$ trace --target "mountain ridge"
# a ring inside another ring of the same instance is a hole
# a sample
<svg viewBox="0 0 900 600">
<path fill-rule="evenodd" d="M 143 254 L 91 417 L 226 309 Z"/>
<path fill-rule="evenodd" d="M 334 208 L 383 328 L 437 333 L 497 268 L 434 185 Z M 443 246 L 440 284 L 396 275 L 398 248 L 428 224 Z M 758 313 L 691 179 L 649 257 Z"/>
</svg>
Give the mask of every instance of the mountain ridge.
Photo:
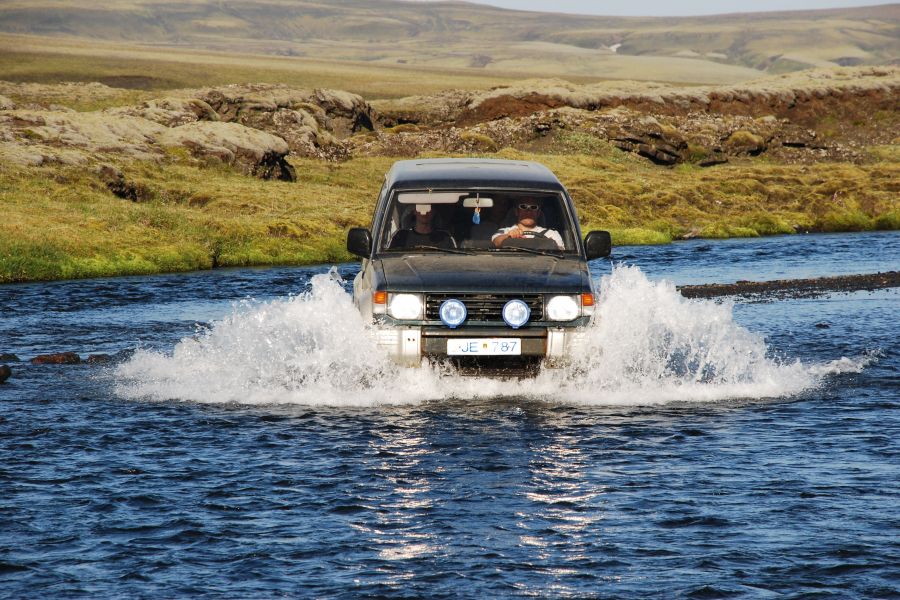
<svg viewBox="0 0 900 600">
<path fill-rule="evenodd" d="M 413 65 L 444 68 L 522 70 L 565 75 L 620 78 L 623 71 L 637 73 L 637 79 L 656 79 L 670 62 L 676 80 L 690 81 L 689 71 L 717 73 L 721 81 L 747 79 L 754 74 L 778 73 L 816 67 L 893 64 L 900 60 L 900 3 L 856 8 L 676 17 L 608 17 L 520 11 L 456 1 L 420 3 L 397 0 L 342 0 L 330 3 L 280 0 L 247 0 L 225 3 L 209 0 L 195 0 L 175 4 L 148 0 L 87 0 L 75 6 L 50 0 L 23 1 L 0 1 L 0 32 L 145 44 L 168 47 L 302 57 L 326 57 L 385 65 Z"/>
</svg>

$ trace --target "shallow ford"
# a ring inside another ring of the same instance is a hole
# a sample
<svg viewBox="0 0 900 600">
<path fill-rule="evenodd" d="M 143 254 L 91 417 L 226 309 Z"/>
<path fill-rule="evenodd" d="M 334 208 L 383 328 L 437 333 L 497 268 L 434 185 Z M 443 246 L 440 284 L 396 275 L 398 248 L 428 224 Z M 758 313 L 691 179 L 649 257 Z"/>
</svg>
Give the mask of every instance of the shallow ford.
<svg viewBox="0 0 900 600">
<path fill-rule="evenodd" d="M 506 370 L 558 364 L 577 354 L 593 315 L 595 292 L 586 261 L 610 255 L 610 234 L 593 230 L 582 241 L 572 199 L 552 171 L 535 162 L 469 159 L 400 160 L 387 172 L 370 228 L 353 228 L 348 234 L 347 249 L 362 259 L 362 268 L 353 283 L 353 300 L 365 318 L 373 320 L 379 344 L 398 362 L 414 367 L 425 359 L 449 359 L 465 367 Z"/>
</svg>

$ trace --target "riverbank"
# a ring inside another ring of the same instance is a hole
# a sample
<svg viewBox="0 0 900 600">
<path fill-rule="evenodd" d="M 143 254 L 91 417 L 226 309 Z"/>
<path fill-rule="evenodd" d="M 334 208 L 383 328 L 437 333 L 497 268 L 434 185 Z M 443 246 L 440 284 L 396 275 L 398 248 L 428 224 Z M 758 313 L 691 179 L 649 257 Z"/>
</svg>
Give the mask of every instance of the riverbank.
<svg viewBox="0 0 900 600">
<path fill-rule="evenodd" d="M 311 264 L 351 260 L 343 245 L 349 227 L 368 225 L 383 175 L 394 161 L 392 157 L 362 157 L 339 162 L 289 158 L 297 176 L 294 182 L 263 180 L 243 175 L 238 169 L 221 164 L 202 163 L 186 154 L 172 153 L 163 161 L 132 161 L 119 165 L 112 184 L 107 170 L 69 166 L 16 167 L 0 164 L 0 189 L 4 213 L 0 228 L 0 283 L 173 272 L 231 266 Z M 776 165 L 759 159 L 705 169 L 687 164 L 664 170 L 631 153 L 595 144 L 594 153 L 540 154 L 506 149 L 483 156 L 540 161 L 550 167 L 569 189 L 577 206 L 584 230 L 602 228 L 612 231 L 614 245 L 658 244 L 689 237 L 724 238 L 820 231 L 832 232 L 900 229 L 896 197 L 900 166 L 895 161 L 874 161 L 870 164 Z"/>
</svg>

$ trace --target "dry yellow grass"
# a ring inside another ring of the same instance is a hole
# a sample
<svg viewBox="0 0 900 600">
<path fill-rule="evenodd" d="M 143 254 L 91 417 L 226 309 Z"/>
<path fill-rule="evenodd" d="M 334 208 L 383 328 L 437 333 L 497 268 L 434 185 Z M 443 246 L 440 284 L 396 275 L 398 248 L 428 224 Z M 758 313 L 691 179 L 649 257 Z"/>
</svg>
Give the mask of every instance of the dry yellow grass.
<svg viewBox="0 0 900 600">
<path fill-rule="evenodd" d="M 198 167 L 176 155 L 170 164 L 134 163 L 122 166 L 127 179 L 147 190 L 148 200 L 136 203 L 113 196 L 93 173 L 79 168 L 16 168 L 0 165 L 0 205 L 6 217 L 0 224 L 0 282 L 165 272 L 224 266 L 338 262 L 350 259 L 343 246 L 347 228 L 368 225 L 382 178 L 394 159 L 389 157 L 358 158 L 341 164 L 312 160 L 292 160 L 300 177 L 297 183 L 269 182 L 246 177 L 226 167 Z M 763 162 L 705 170 L 693 168 L 660 169 L 627 154 L 611 151 L 607 156 L 535 154 L 506 149 L 488 156 L 542 161 L 557 173 L 575 198 L 584 229 L 600 228 L 612 230 L 615 243 L 663 243 L 689 232 L 708 237 L 760 235 L 806 230 L 899 229 L 900 221 L 896 198 L 900 167 L 896 162 L 869 165 L 774 166 Z"/>
</svg>

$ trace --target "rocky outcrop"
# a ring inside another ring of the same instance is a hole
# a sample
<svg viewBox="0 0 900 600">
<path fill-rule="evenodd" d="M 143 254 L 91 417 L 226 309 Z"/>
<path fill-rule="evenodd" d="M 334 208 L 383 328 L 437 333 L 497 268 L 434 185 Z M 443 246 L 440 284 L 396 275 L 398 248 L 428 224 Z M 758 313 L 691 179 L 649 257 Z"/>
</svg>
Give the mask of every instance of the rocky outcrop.
<svg viewBox="0 0 900 600">
<path fill-rule="evenodd" d="M 787 162 L 823 158 L 819 150 L 842 160 L 855 158 L 851 150 L 834 143 L 827 147 L 817 140 L 815 132 L 771 116 L 760 118 L 718 115 L 702 112 L 673 117 L 655 117 L 623 107 L 600 111 L 591 111 L 564 107 L 517 118 L 502 118 L 468 127 L 444 126 L 433 128 L 404 124 L 355 139 L 354 153 L 362 155 L 415 156 L 424 148 L 437 152 L 460 153 L 487 152 L 506 147 L 540 151 L 556 148 L 566 151 L 577 138 L 607 143 L 622 150 L 638 154 L 657 164 L 668 166 L 684 163 L 712 166 L 737 158 L 767 152 Z"/>
<path fill-rule="evenodd" d="M 166 157 L 164 149 L 168 147 L 184 147 L 200 160 L 217 160 L 236 167 L 245 173 L 268 179 L 294 180 L 294 170 L 285 160 L 290 148 L 283 138 L 240 124 L 198 119 L 216 114 L 198 102 L 188 102 L 178 105 L 166 101 L 146 108 L 150 116 L 171 125 L 165 125 L 142 116 L 140 111 L 122 110 L 80 113 L 70 112 L 15 110 L 0 113 L 0 160 L 22 165 L 38 166 L 52 164 L 88 165 L 97 161 L 114 161 L 123 159 L 160 160 Z M 110 173 L 101 173 L 101 178 L 114 194 L 136 201 L 142 199 L 141 190 L 128 187 L 124 181 Z"/>
<path fill-rule="evenodd" d="M 11 368 L 7 365 L 0 365 L 0 384 L 4 383 L 12 374 Z"/>
<path fill-rule="evenodd" d="M 264 178 L 291 181 L 296 179 L 294 171 L 285 158 L 290 149 L 284 139 L 265 132 L 235 123 L 213 122 L 196 122 L 164 130 L 159 137 L 159 143 L 164 146 L 182 146 L 188 148 L 197 157 L 213 157 L 225 163 L 239 168 L 246 173 Z"/>
<path fill-rule="evenodd" d="M 384 136 L 363 142 L 389 155 L 393 147 L 406 156 L 406 149 L 415 147 L 415 137 L 424 137 L 422 146 L 435 151 L 460 151 L 455 132 L 465 129 L 490 137 L 499 147 L 542 147 L 563 131 L 585 133 L 664 166 L 687 162 L 708 166 L 735 158 L 766 153 L 786 162 L 829 160 L 866 161 L 864 146 L 895 143 L 900 107 L 900 70 L 896 67 L 869 67 L 806 72 L 728 87 L 674 87 L 669 85 L 628 82 L 610 82 L 581 86 L 558 80 L 536 80 L 485 91 L 457 91 L 376 103 L 387 131 L 403 130 L 394 140 Z M 427 131 L 436 130 L 446 133 L 446 140 L 432 140 Z"/>
<path fill-rule="evenodd" d="M 3 133 L 0 143 L 0 156 L 12 162 L 26 165 L 59 164 L 87 164 L 97 155 L 116 155 L 145 160 L 159 158 L 160 150 L 155 144 L 156 139 L 166 128 L 145 119 L 122 115 L 114 116 L 100 112 L 72 112 L 16 110 L 0 113 L 0 129 Z"/>
<path fill-rule="evenodd" d="M 239 85 L 197 90 L 184 90 L 163 98 L 148 100 L 136 105 L 91 112 L 78 112 L 45 106 L 19 107 L 5 96 L 0 98 L 0 159 L 16 164 L 35 166 L 50 164 L 89 164 L 104 157 L 158 160 L 165 157 L 164 147 L 182 146 L 188 148 L 193 156 L 202 160 L 219 160 L 259 177 L 286 180 L 294 180 L 293 169 L 287 161 L 287 154 L 331 160 L 345 159 L 349 153 L 348 135 L 375 129 L 374 110 L 360 96 L 343 91 L 322 89 L 306 90 L 277 85 Z M 134 194 L 126 190 L 113 189 L 117 195 L 134 199 Z M 77 89 L 66 85 L 67 92 Z"/>
<path fill-rule="evenodd" d="M 824 114 L 863 117 L 878 109 L 897 110 L 900 87 L 900 69 L 893 67 L 867 67 L 806 72 L 778 78 L 770 78 L 737 86 L 684 88 L 655 84 L 643 84 L 636 88 L 626 82 L 603 83 L 581 86 L 558 80 L 525 82 L 519 85 L 472 94 L 454 117 L 457 124 L 467 124 L 505 117 L 516 117 L 564 106 L 594 111 L 623 106 L 637 111 L 659 115 L 681 115 L 691 112 L 702 111 L 725 115 L 760 117 L 769 115 L 790 120 L 799 126 L 814 126 Z"/>
<path fill-rule="evenodd" d="M 198 97 L 210 106 L 222 121 L 239 123 L 246 126 L 278 135 L 287 141 L 291 152 L 296 155 L 334 160 L 346 158 L 348 149 L 342 141 L 354 133 L 375 130 L 374 112 L 371 106 L 358 95 L 338 90 L 319 89 L 311 90 L 296 89 L 277 85 L 242 85 L 223 87 L 202 91 Z"/>
<path fill-rule="evenodd" d="M 21 165 L 69 164 L 95 167 L 125 159 L 170 160 L 173 148 L 187 148 L 198 161 L 221 161 L 254 176 L 285 180 L 295 178 L 288 155 L 334 160 L 371 155 L 418 157 L 423 151 L 462 154 L 494 152 L 506 147 L 539 151 L 585 151 L 573 139 L 600 141 L 665 166 L 687 163 L 708 166 L 763 153 L 785 163 L 833 160 L 860 162 L 867 160 L 866 146 L 895 144 L 900 108 L 900 67 L 869 67 L 808 72 L 730 87 L 681 87 L 641 82 L 607 82 L 581 86 L 558 80 L 535 80 L 484 91 L 451 90 L 430 96 L 376 102 L 381 114 L 358 95 L 337 90 L 292 88 L 282 85 L 238 85 L 172 92 L 169 96 L 105 111 L 83 112 L 13 103 L 8 97 L 0 97 L 0 160 Z M 145 190 L 113 175 L 100 178 L 115 195 L 138 202 L 146 198 Z M 115 98 L 115 89 L 87 83 L 83 89 L 68 84 L 59 87 L 68 94 Z M 0 90 L 21 98 L 25 84 L 0 83 Z M 59 93 L 46 85 L 38 90 L 55 99 Z"/>
</svg>

